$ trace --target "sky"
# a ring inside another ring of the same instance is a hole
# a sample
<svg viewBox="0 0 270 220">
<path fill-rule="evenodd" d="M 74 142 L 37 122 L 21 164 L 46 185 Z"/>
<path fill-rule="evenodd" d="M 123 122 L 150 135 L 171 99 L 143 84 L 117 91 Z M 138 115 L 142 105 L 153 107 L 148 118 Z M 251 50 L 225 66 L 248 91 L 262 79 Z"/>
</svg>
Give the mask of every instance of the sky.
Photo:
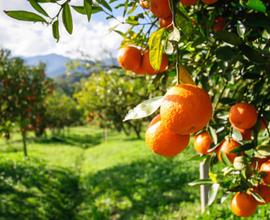
<svg viewBox="0 0 270 220">
<path fill-rule="evenodd" d="M 28 1 L 26 0 L 0 0 L 0 28 L 1 32 L 0 37 L 0 47 L 2 48 L 11 49 L 13 56 L 27 56 L 25 57 L 55 53 L 73 58 L 77 58 L 82 52 L 94 60 L 100 60 L 111 56 L 115 57 L 121 42 L 121 36 L 114 32 L 110 32 L 109 29 L 114 26 L 119 24 L 119 22 L 115 20 L 111 20 L 107 21 L 104 14 L 99 13 L 93 16 L 89 24 L 87 18 L 73 11 L 73 18 L 74 25 L 73 34 L 69 35 L 64 29 L 62 25 L 60 25 L 61 40 L 57 43 L 53 37 L 51 31 L 51 27 L 42 24 L 15 20 L 5 15 L 4 10 L 24 10 L 33 11 Z M 43 4 L 44 8 L 48 11 L 50 15 L 54 15 L 57 9 L 52 4 Z M 73 5 L 82 5 L 82 0 L 72 0 Z M 122 31 L 128 28 L 126 25 L 121 25 L 117 28 Z M 116 14 L 119 20 L 123 19 L 120 14 Z"/>
</svg>

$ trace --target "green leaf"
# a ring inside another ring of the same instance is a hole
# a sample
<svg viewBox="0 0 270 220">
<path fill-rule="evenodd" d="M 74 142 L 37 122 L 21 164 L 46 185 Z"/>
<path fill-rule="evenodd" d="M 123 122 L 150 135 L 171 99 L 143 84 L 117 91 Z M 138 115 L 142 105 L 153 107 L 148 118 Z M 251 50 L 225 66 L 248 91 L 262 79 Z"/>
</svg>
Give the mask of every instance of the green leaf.
<svg viewBox="0 0 270 220">
<path fill-rule="evenodd" d="M 262 53 L 259 52 L 261 51 L 252 48 L 252 47 L 245 45 L 241 45 L 240 48 L 243 53 L 245 56 L 246 57 L 251 61 L 255 63 L 263 63 L 268 62 L 267 56 L 266 58 Z"/>
<path fill-rule="evenodd" d="M 108 4 L 106 0 L 98 0 L 98 3 L 110 11 L 112 11 L 112 9 L 109 4 Z"/>
<path fill-rule="evenodd" d="M 230 160 L 228 158 L 225 152 L 221 151 L 221 156 L 222 160 L 225 165 L 230 166 L 231 164 Z"/>
<path fill-rule="evenodd" d="M 90 21 L 92 12 L 92 0 L 84 0 L 84 6 L 85 10 L 88 20 L 89 21 Z"/>
<path fill-rule="evenodd" d="M 241 39 L 235 34 L 231 32 L 224 31 L 220 31 L 215 34 L 215 38 L 218 40 L 224 41 L 228 43 L 233 45 L 237 45 L 241 44 Z"/>
<path fill-rule="evenodd" d="M 71 6 L 75 11 L 83 15 L 87 15 L 86 10 L 85 12 L 85 7 L 81 6 L 73 6 L 75 5 Z M 91 14 L 97 13 L 101 11 L 103 10 L 99 7 L 97 6 L 93 6 L 92 4 L 92 10 Z"/>
<path fill-rule="evenodd" d="M 59 21 L 57 20 L 55 21 L 54 22 L 52 26 L 53 36 L 57 41 L 58 42 L 60 38 L 59 27 Z"/>
<path fill-rule="evenodd" d="M 209 127 L 209 131 L 212 138 L 214 144 L 216 145 L 218 142 L 218 140 L 216 132 L 214 128 L 210 126 Z"/>
<path fill-rule="evenodd" d="M 36 2 L 38 1 L 33 0 L 29 0 L 30 3 L 33 8 L 37 11 L 45 16 L 49 17 L 49 16 L 45 10 Z"/>
<path fill-rule="evenodd" d="M 258 147 L 257 145 L 256 152 L 259 156 L 266 156 L 264 157 L 270 156 L 270 146 L 268 145 L 259 145 Z"/>
<path fill-rule="evenodd" d="M 245 168 L 246 167 L 245 158 L 243 156 L 239 156 L 235 158 L 233 164 L 234 168 L 238 170 L 241 170 Z"/>
<path fill-rule="evenodd" d="M 163 36 L 165 32 L 165 28 L 162 28 L 152 33 L 149 40 L 148 45 L 149 43 L 149 50 L 150 52 L 149 56 L 150 60 L 150 63 L 154 70 L 159 70 L 162 62 L 163 48 L 162 42 Z"/>
<path fill-rule="evenodd" d="M 72 34 L 73 30 L 73 24 L 71 12 L 70 7 L 67 1 L 63 6 L 63 11 L 62 15 L 63 23 L 66 29 L 69 34 Z"/>
<path fill-rule="evenodd" d="M 163 98 L 163 96 L 159 96 L 145 101 L 136 106 L 134 109 L 130 110 L 126 116 L 123 121 L 126 121 L 131 120 L 144 118 L 153 114 L 160 106 L 162 102 Z"/>
<path fill-rule="evenodd" d="M 250 191 L 251 194 L 256 201 L 263 203 L 265 203 L 265 200 L 257 193 L 253 191 Z"/>
<path fill-rule="evenodd" d="M 264 3 L 260 0 L 248 0 L 248 2 L 246 4 L 248 8 L 256 10 L 256 11 L 266 13 L 266 7 Z"/>
<path fill-rule="evenodd" d="M 188 184 L 189 186 L 193 186 L 204 185 L 209 185 L 214 183 L 210 180 L 212 179 L 200 179 L 189 183 Z"/>
<path fill-rule="evenodd" d="M 208 199 L 208 206 L 212 205 L 216 198 L 217 197 L 220 186 L 220 185 L 215 183 L 215 184 L 212 185 L 209 192 Z"/>
<path fill-rule="evenodd" d="M 238 142 L 243 140 L 242 134 L 237 130 L 234 128 L 233 129 L 232 138 L 237 141 L 238 141 Z"/>
<path fill-rule="evenodd" d="M 220 60 L 227 61 L 233 59 L 237 54 L 237 50 L 236 50 L 233 48 L 229 46 L 225 46 L 221 47 L 216 50 L 216 54 L 217 58 L 222 59 Z"/>
<path fill-rule="evenodd" d="M 7 15 L 15 19 L 25 21 L 39 22 L 43 22 L 47 23 L 47 22 L 44 18 L 39 15 L 36 14 L 32 12 L 26 11 L 4 11 Z"/>
<path fill-rule="evenodd" d="M 232 150 L 231 153 L 241 153 L 241 152 L 249 150 L 254 148 L 254 147 L 253 143 L 247 143 L 243 145 Z"/>
</svg>

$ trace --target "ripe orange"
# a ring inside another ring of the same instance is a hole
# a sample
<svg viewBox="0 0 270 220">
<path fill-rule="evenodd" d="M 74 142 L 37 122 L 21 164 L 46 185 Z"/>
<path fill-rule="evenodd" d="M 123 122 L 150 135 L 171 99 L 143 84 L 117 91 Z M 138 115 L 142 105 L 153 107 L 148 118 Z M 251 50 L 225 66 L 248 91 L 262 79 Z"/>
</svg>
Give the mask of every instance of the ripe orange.
<svg viewBox="0 0 270 220">
<path fill-rule="evenodd" d="M 267 128 L 267 124 L 268 124 L 266 119 L 264 116 L 261 121 L 261 125 L 260 129 L 263 130 Z"/>
<path fill-rule="evenodd" d="M 237 158 L 237 154 L 236 153 L 232 153 L 230 152 L 241 145 L 233 139 L 228 139 L 230 140 L 225 140 L 222 144 L 218 152 L 218 158 L 221 162 L 222 161 L 222 157 L 221 152 L 224 152 L 230 161 L 233 162 L 235 158 L 236 156 Z"/>
<path fill-rule="evenodd" d="M 150 7 L 150 2 L 149 1 L 151 0 L 140 0 L 139 3 L 141 7 L 145 9 L 149 9 Z"/>
<path fill-rule="evenodd" d="M 173 87 L 169 89 L 164 98 L 160 108 L 161 118 L 164 125 L 169 129 L 173 131 L 182 135 L 186 135 L 191 133 L 196 132 L 203 128 L 208 123 L 212 116 L 212 107 L 211 100 L 209 96 L 205 90 L 194 85 L 188 84 L 182 84 Z"/>
<path fill-rule="evenodd" d="M 141 65 L 142 59 L 141 51 L 137 48 L 133 46 L 127 46 L 125 47 L 120 49 L 118 55 L 118 62 L 119 64 L 123 69 L 135 72 L 139 69 Z"/>
<path fill-rule="evenodd" d="M 150 9 L 155 16 L 159 18 L 167 18 L 171 16 L 172 16 L 171 9 L 170 11 L 169 1 L 167 0 L 151 0 L 151 2 Z"/>
<path fill-rule="evenodd" d="M 255 125 L 257 120 L 258 114 L 255 107 L 253 105 L 246 103 L 238 103 L 234 105 L 233 105 L 230 110 L 229 113 L 229 118 L 231 125 L 237 129 L 247 129 L 251 128 Z"/>
<path fill-rule="evenodd" d="M 171 16 L 167 18 L 161 18 L 159 19 L 160 27 L 163 28 L 167 28 L 168 27 L 169 28 L 173 26 L 171 26 L 172 24 L 172 17 Z"/>
<path fill-rule="evenodd" d="M 259 202 L 257 201 L 258 204 L 261 205 L 268 203 L 270 203 L 270 187 L 269 187 L 265 185 L 259 185 L 259 186 L 253 189 L 253 191 L 257 193 L 264 199 L 265 203 Z"/>
<path fill-rule="evenodd" d="M 151 67 L 150 59 L 149 55 L 150 55 L 149 51 L 146 51 L 143 55 L 141 68 L 139 70 L 140 73 L 145 73 L 151 75 L 162 73 L 167 70 L 168 64 L 168 58 L 166 54 L 163 54 L 162 58 L 162 62 L 161 65 L 160 70 L 157 71 L 153 69 L 152 65 Z"/>
<path fill-rule="evenodd" d="M 251 165 L 253 168 L 254 169 L 260 170 L 261 165 L 270 159 L 268 158 L 258 158 L 254 157 L 252 160 Z"/>
<path fill-rule="evenodd" d="M 197 152 L 201 154 L 207 154 L 207 152 L 209 149 L 211 145 L 212 141 L 212 139 L 209 133 L 208 132 L 205 132 L 201 133 L 195 136 L 194 141 L 194 147 L 196 151 Z"/>
<path fill-rule="evenodd" d="M 183 136 L 175 133 L 169 130 L 163 126 L 160 120 L 160 116 L 156 116 L 152 121 L 147 129 L 145 137 L 147 145 L 152 149 L 152 151 L 160 155 L 167 157 L 171 157 L 175 156 L 186 148 L 189 142 L 189 135 L 187 135 Z"/>
<path fill-rule="evenodd" d="M 231 210 L 234 214 L 240 217 L 248 217 L 252 215 L 256 212 L 257 207 L 257 203 L 255 199 L 250 195 L 244 192 L 237 192 L 232 199 L 230 204 Z"/>
<path fill-rule="evenodd" d="M 267 162 L 262 163 L 262 165 L 260 167 L 260 172 L 264 172 L 265 174 L 265 176 L 263 178 L 263 182 L 266 184 L 270 184 L 270 160 L 265 161 Z"/>
<path fill-rule="evenodd" d="M 184 6 L 188 6 L 195 5 L 197 2 L 197 0 L 181 0 L 181 2 Z"/>
<path fill-rule="evenodd" d="M 217 17 L 215 20 L 214 24 L 213 29 L 214 32 L 218 32 L 224 30 L 225 26 L 225 19 L 222 17 Z"/>
<path fill-rule="evenodd" d="M 204 3 L 210 5 L 215 3 L 219 0 L 202 0 Z"/>
</svg>

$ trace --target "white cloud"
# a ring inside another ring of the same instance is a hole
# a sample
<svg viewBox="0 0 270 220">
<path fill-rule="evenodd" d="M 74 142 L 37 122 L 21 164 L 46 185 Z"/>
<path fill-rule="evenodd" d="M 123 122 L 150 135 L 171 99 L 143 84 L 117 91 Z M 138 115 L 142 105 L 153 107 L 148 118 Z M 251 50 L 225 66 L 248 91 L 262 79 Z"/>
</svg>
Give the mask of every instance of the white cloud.
<svg viewBox="0 0 270 220">
<path fill-rule="evenodd" d="M 0 0 L 0 27 L 1 31 L 0 40 L 0 47 L 11 49 L 14 55 L 29 56 L 53 53 L 61 54 L 67 56 L 73 57 L 78 55 L 78 50 L 83 52 L 93 59 L 98 60 L 108 56 L 108 51 L 115 56 L 116 51 L 119 46 L 122 39 L 119 35 L 113 32 L 109 33 L 109 29 L 119 23 L 116 21 L 111 20 L 106 23 L 96 20 L 92 20 L 89 24 L 86 18 L 75 13 L 73 13 L 74 17 L 74 31 L 73 35 L 69 35 L 61 25 L 60 29 L 61 35 L 61 39 L 59 43 L 56 43 L 52 36 L 51 29 L 52 27 L 36 23 L 21 22 L 10 18 L 3 13 L 3 10 L 20 9 L 30 10 L 29 3 L 25 0 L 20 1 L 16 0 L 2 1 Z M 55 9 L 48 3 L 46 9 L 48 9 L 51 15 L 55 13 Z M 125 29 L 128 27 L 121 25 L 120 29 Z M 81 2 L 77 0 L 76 2 Z"/>
</svg>

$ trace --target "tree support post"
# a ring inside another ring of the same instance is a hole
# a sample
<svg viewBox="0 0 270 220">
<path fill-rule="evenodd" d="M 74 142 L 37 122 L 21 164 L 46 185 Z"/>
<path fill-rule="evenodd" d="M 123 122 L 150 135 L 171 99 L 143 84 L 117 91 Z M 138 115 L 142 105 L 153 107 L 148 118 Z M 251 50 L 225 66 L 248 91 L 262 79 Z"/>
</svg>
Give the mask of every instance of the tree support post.
<svg viewBox="0 0 270 220">
<path fill-rule="evenodd" d="M 204 213 L 207 206 L 208 200 L 208 198 L 209 186 L 205 185 L 201 185 L 200 187 L 200 191 L 201 207 L 201 213 Z M 209 178 L 209 164 L 204 162 L 201 162 L 200 165 L 200 179 L 205 179 Z"/>
</svg>

